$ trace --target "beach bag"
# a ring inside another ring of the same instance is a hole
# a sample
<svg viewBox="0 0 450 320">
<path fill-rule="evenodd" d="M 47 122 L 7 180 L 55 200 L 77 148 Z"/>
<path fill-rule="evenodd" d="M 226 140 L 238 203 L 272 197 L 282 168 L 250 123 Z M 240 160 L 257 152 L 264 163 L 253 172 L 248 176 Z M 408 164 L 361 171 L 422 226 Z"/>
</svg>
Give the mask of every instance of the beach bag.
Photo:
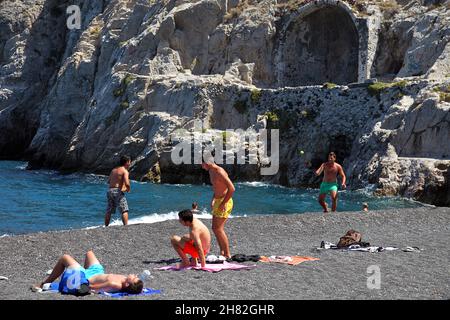
<svg viewBox="0 0 450 320">
<path fill-rule="evenodd" d="M 77 269 L 66 269 L 61 278 L 58 289 L 61 294 L 67 294 L 71 295 L 80 296 L 90 294 L 89 282 L 86 277 L 84 271 Z"/>
<path fill-rule="evenodd" d="M 337 245 L 338 248 L 347 247 L 354 244 L 358 244 L 361 243 L 361 234 L 358 232 L 354 230 L 350 230 L 342 237 L 341 237 Z"/>
</svg>

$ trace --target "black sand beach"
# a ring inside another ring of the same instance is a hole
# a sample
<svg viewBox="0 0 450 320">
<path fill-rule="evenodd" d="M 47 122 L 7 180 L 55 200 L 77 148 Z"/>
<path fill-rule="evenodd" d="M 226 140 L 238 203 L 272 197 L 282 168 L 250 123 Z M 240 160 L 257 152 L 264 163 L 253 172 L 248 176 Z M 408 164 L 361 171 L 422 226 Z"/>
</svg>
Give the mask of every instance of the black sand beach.
<svg viewBox="0 0 450 320">
<path fill-rule="evenodd" d="M 236 299 L 450 299 L 449 270 L 450 208 L 425 208 L 330 214 L 312 213 L 296 215 L 263 216 L 231 219 L 227 225 L 232 254 L 287 255 L 311 256 L 321 259 L 293 266 L 278 264 L 257 263 L 257 268 L 247 271 L 224 271 L 214 274 L 202 271 L 157 271 L 152 269 L 167 265 L 160 260 L 177 258 L 169 243 L 169 235 L 186 233 L 186 229 L 176 221 L 137 225 L 33 234 L 0 238 L 0 276 L 6 276 L 10 280 L 0 280 L 0 299 L 111 299 L 100 295 L 82 297 L 64 296 L 58 293 L 33 293 L 29 288 L 31 284 L 41 281 L 60 255 L 68 253 L 83 261 L 85 251 L 92 248 L 109 273 L 139 273 L 146 269 L 150 270 L 153 277 L 147 286 L 162 290 L 162 294 L 144 297 L 130 297 L 126 299 L 215 299 L 219 300 Z M 361 232 L 364 240 L 374 245 L 399 247 L 416 246 L 425 249 L 421 252 L 386 251 L 377 253 L 355 252 L 316 249 L 322 240 L 335 242 L 351 227 Z M 381 289 L 367 289 L 367 268 L 372 265 L 379 265 L 381 272 Z M 217 254 L 217 244 L 214 238 L 211 253 Z M 209 227 L 211 221 L 205 220 Z"/>
</svg>

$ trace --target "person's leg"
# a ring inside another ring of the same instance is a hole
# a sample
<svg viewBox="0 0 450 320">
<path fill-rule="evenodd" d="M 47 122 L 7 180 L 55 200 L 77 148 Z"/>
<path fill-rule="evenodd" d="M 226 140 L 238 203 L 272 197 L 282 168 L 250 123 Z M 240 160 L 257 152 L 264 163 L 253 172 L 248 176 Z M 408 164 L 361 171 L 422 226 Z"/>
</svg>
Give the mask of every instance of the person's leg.
<svg viewBox="0 0 450 320">
<path fill-rule="evenodd" d="M 187 256 L 183 251 L 184 246 L 185 242 L 185 239 L 175 235 L 171 237 L 171 243 L 173 247 L 178 254 L 182 260 L 182 267 L 185 267 L 189 265 L 189 260 Z"/>
<path fill-rule="evenodd" d="M 227 220 L 227 218 L 222 218 L 214 216 L 213 215 L 212 224 L 212 228 L 218 242 L 220 249 L 220 255 L 222 255 L 228 258 L 232 258 L 231 257 L 229 246 L 229 241 L 227 236 L 224 230 L 224 226 Z"/>
<path fill-rule="evenodd" d="M 123 225 L 128 225 L 128 211 L 124 211 L 126 212 L 122 213 L 122 219 Z"/>
<path fill-rule="evenodd" d="M 39 285 L 42 289 L 43 284 L 47 283 L 51 283 L 57 279 L 58 277 L 62 275 L 66 267 L 67 268 L 75 268 L 80 266 L 78 262 L 73 258 L 70 255 L 64 254 L 58 261 L 53 269 L 51 274 Z"/>
<path fill-rule="evenodd" d="M 186 256 L 189 254 L 191 256 L 190 261 L 190 265 L 193 266 L 197 266 L 197 261 L 198 263 L 197 256 L 196 258 L 197 254 L 196 249 L 192 243 L 191 238 L 189 234 L 185 234 L 185 235 L 181 237 L 182 245 L 181 247 Z M 186 251 L 186 246 L 189 246 L 187 250 Z"/>
<path fill-rule="evenodd" d="M 335 212 L 337 207 L 337 201 L 338 195 L 337 191 L 331 191 L 330 194 L 332 201 L 332 212 Z"/>
<path fill-rule="evenodd" d="M 325 201 L 326 195 L 327 194 L 323 193 L 319 195 L 318 201 L 321 206 L 322 206 L 323 210 L 324 213 L 328 212 L 328 207 L 326 202 Z"/>
<path fill-rule="evenodd" d="M 105 215 L 105 225 L 106 227 L 109 226 L 110 221 L 111 217 L 111 214 L 116 211 L 115 201 L 114 200 L 112 196 L 111 191 L 108 191 L 107 194 L 107 201 L 108 203 Z"/>
<path fill-rule="evenodd" d="M 105 215 L 105 225 L 106 227 L 109 226 L 111 215 L 110 211 L 109 213 L 108 211 Z"/>
<path fill-rule="evenodd" d="M 129 210 L 128 206 L 127 201 L 123 193 L 122 192 L 120 198 L 119 203 L 120 209 L 122 213 L 122 219 L 123 225 L 127 225 L 128 223 L 128 214 Z"/>
<path fill-rule="evenodd" d="M 100 263 L 96 257 L 92 250 L 91 250 L 87 252 L 85 256 L 84 268 L 87 269 L 91 266 L 96 264 L 100 264 Z"/>
</svg>

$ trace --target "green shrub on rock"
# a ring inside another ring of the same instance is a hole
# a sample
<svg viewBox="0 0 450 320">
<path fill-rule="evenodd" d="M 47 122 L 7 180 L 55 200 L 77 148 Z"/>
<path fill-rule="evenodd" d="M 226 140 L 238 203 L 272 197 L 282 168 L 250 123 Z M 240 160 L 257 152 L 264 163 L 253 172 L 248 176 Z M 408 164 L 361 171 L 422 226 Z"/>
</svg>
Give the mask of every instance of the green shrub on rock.
<svg viewBox="0 0 450 320">
<path fill-rule="evenodd" d="M 255 104 L 259 103 L 260 99 L 262 94 L 261 95 L 261 90 L 255 89 L 254 88 L 251 92 L 250 98 L 253 104 Z"/>
<path fill-rule="evenodd" d="M 440 101 L 443 102 L 449 102 L 450 104 L 450 84 L 443 87 L 437 86 L 433 88 L 433 91 L 439 94 Z"/>
<path fill-rule="evenodd" d="M 441 103 L 442 102 L 446 102 L 450 103 L 450 93 L 442 92 L 439 95 Z"/>
<path fill-rule="evenodd" d="M 122 82 L 124 86 L 127 86 L 136 78 L 131 75 L 129 73 L 123 80 Z"/>
<path fill-rule="evenodd" d="M 278 128 L 279 126 L 279 121 L 280 121 L 279 117 L 277 113 L 273 111 L 269 111 L 264 114 L 266 116 L 267 120 L 267 126 L 270 128 Z"/>
<path fill-rule="evenodd" d="M 128 85 L 133 81 L 135 80 L 135 77 L 129 74 L 123 78 L 121 83 L 120 87 L 119 87 L 113 91 L 113 94 L 116 98 L 123 95 L 127 89 Z"/>
<path fill-rule="evenodd" d="M 377 82 L 373 83 L 368 86 L 368 91 L 372 96 L 377 95 L 379 96 L 382 92 L 390 88 L 396 87 L 397 88 L 403 88 L 409 83 L 405 80 L 401 80 L 401 81 L 390 83 L 381 82 Z"/>
<path fill-rule="evenodd" d="M 117 121 L 120 117 L 121 110 L 120 108 L 116 108 L 112 114 L 105 120 L 105 124 L 107 128 Z"/>
<path fill-rule="evenodd" d="M 116 88 L 113 92 L 114 97 L 118 97 L 123 95 L 124 92 L 122 88 L 118 88 L 117 90 Z"/>
<path fill-rule="evenodd" d="M 129 102 L 127 101 L 122 101 L 120 105 L 121 108 L 123 109 L 127 109 L 129 106 Z"/>
<path fill-rule="evenodd" d="M 334 83 L 327 82 L 323 84 L 323 88 L 330 89 L 332 89 L 338 86 Z"/>
</svg>

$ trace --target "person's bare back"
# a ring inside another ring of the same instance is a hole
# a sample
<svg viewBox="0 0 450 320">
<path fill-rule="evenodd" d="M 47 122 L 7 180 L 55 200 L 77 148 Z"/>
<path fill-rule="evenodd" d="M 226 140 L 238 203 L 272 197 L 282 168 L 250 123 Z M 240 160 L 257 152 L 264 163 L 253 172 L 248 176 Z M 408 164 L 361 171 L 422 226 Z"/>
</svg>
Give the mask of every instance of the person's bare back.
<svg viewBox="0 0 450 320">
<path fill-rule="evenodd" d="M 204 251 L 209 252 L 210 248 L 211 241 L 211 237 L 210 233 L 208 229 L 203 223 L 203 222 L 196 218 L 194 218 L 192 223 L 192 227 L 190 233 L 190 237 L 193 241 L 194 240 L 196 235 L 199 237 Z"/>
<path fill-rule="evenodd" d="M 227 172 L 222 168 L 218 166 L 214 167 L 209 170 L 210 179 L 212 186 L 215 198 L 223 198 L 226 194 L 228 192 L 227 179 L 229 179 L 228 176 Z"/>
<path fill-rule="evenodd" d="M 117 188 L 124 192 L 129 192 L 130 190 L 129 174 L 128 170 L 125 167 L 121 166 L 120 167 L 114 168 L 111 172 L 109 178 L 109 187 L 112 188 Z"/>
</svg>

